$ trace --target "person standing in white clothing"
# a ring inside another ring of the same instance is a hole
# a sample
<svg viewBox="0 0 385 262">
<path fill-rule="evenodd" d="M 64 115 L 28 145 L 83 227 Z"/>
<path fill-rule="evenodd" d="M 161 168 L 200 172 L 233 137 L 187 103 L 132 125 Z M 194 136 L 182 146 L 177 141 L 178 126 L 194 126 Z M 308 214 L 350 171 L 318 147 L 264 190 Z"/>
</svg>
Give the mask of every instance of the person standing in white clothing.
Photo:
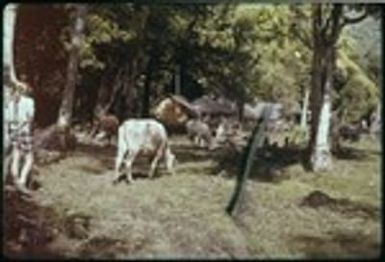
<svg viewBox="0 0 385 262">
<path fill-rule="evenodd" d="M 34 159 L 33 154 L 32 124 L 35 111 L 35 105 L 33 99 L 25 95 L 29 88 L 27 84 L 23 83 L 18 85 L 11 91 L 11 95 L 6 112 L 6 117 L 8 121 L 7 129 L 11 150 L 11 174 L 16 185 L 21 190 L 27 191 L 26 185 L 29 174 L 32 168 Z"/>
</svg>

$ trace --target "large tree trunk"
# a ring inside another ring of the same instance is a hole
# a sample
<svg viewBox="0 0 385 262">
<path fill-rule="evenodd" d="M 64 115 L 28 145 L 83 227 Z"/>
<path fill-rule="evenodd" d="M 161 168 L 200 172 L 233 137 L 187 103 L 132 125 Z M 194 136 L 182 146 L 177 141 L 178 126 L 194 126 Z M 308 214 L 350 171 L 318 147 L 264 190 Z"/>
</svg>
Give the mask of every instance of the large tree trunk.
<svg viewBox="0 0 385 262">
<path fill-rule="evenodd" d="M 309 145 L 309 159 L 310 169 L 314 171 L 324 171 L 332 169 L 331 141 L 331 121 L 332 117 L 331 112 L 331 95 L 333 87 L 333 82 L 334 72 L 336 65 L 336 44 L 343 26 L 341 22 L 342 10 L 342 5 L 334 4 L 329 16 L 323 14 L 322 4 L 316 4 L 312 6 L 313 18 L 313 44 L 314 52 L 313 57 L 312 92 L 311 96 L 313 108 L 312 109 L 312 124 Z"/>
<path fill-rule="evenodd" d="M 3 73 L 3 77 L 6 76 L 6 79 L 4 79 L 5 84 L 16 84 L 21 82 L 18 79 L 15 71 L 14 50 L 14 38 L 17 10 L 18 6 L 15 4 L 9 3 L 5 8 L 3 12 L 4 17 L 3 18 Z"/>
<path fill-rule="evenodd" d="M 312 90 L 312 122 L 310 139 L 309 144 L 309 159 L 310 169 L 314 171 L 322 171 L 329 170 L 332 164 L 331 160 L 330 139 L 331 103 L 331 96 L 333 71 L 335 60 L 334 52 L 335 53 L 334 41 L 330 42 L 325 39 L 325 35 L 323 33 L 322 9 L 320 4 L 313 5 L 313 37 L 314 41 L 313 45 L 314 49 L 313 59 Z"/>
<path fill-rule="evenodd" d="M 67 82 L 63 93 L 63 97 L 60 109 L 57 123 L 59 127 L 65 128 L 69 127 L 71 123 L 73 106 L 74 96 L 78 75 L 79 51 L 81 42 L 83 35 L 86 11 L 86 5 L 74 5 L 74 22 L 73 26 L 71 30 L 71 45 L 69 61 L 67 71 Z"/>
<path fill-rule="evenodd" d="M 317 126 L 315 128 L 315 137 L 311 146 L 311 158 L 310 158 L 312 170 L 317 171 L 323 171 L 331 169 L 331 162 L 330 139 L 329 135 L 330 131 L 331 111 L 331 101 L 329 92 L 325 92 L 320 99 L 322 99 L 320 107 L 321 109 L 319 115 Z M 330 83 L 326 83 L 325 88 L 330 89 Z"/>
</svg>

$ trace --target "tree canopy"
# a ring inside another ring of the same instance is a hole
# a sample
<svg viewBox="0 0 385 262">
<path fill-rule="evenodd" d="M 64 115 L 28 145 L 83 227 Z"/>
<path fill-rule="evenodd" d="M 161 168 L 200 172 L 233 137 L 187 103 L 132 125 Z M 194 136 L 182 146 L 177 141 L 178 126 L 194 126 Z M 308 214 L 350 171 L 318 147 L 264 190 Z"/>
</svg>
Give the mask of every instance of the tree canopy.
<svg viewBox="0 0 385 262">
<path fill-rule="evenodd" d="M 175 91 L 176 79 L 180 79 L 181 94 L 191 100 L 210 92 L 225 96 L 241 103 L 263 100 L 282 102 L 288 110 L 302 102 L 304 92 L 310 84 L 312 52 L 310 40 L 311 34 L 309 5 L 237 4 L 224 4 L 144 5 L 129 3 L 115 5 L 102 3 L 89 5 L 85 20 L 85 36 L 81 44 L 79 76 L 76 89 L 74 117 L 90 119 L 99 111 L 108 111 L 116 114 L 121 118 L 145 115 L 158 99 Z M 379 66 L 379 21 L 374 18 L 368 18 L 344 31 L 338 43 L 338 90 L 334 90 L 334 106 L 343 112 L 344 121 L 356 120 L 374 108 L 378 100 Z M 50 12 L 56 23 L 34 22 L 36 29 L 44 33 L 30 35 L 30 44 L 17 39 L 16 63 L 19 69 L 28 76 L 40 97 L 37 114 L 43 114 L 43 101 L 54 101 L 52 113 L 57 112 L 57 103 L 64 87 L 66 57 L 68 42 L 68 26 L 71 19 L 68 8 L 63 5 L 46 5 L 39 13 Z M 36 14 L 37 6 L 21 5 L 18 27 L 20 38 L 27 37 L 27 20 Z M 53 63 L 57 66 L 41 70 L 42 66 Z M 48 120 L 39 123 L 46 126 Z M 54 34 L 57 40 L 51 40 Z"/>
</svg>

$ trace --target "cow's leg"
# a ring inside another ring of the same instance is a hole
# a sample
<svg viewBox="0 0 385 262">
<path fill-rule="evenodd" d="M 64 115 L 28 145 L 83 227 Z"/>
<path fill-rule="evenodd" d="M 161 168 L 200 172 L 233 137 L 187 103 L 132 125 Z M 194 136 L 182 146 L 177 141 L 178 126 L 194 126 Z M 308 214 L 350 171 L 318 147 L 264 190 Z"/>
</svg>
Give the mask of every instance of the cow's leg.
<svg viewBox="0 0 385 262">
<path fill-rule="evenodd" d="M 153 177 L 158 166 L 158 163 L 163 154 L 164 150 L 164 148 L 162 145 L 157 151 L 152 161 L 148 177 L 151 178 Z"/>
<path fill-rule="evenodd" d="M 194 144 L 199 146 L 199 136 L 195 135 L 194 138 Z"/>
<path fill-rule="evenodd" d="M 170 174 L 173 175 L 175 174 L 174 170 L 174 166 L 175 156 L 171 151 L 169 147 L 168 146 L 163 157 L 165 162 L 166 167 Z"/>
<path fill-rule="evenodd" d="M 199 136 L 199 147 L 203 148 L 204 146 L 205 148 L 205 142 L 202 136 Z"/>
<path fill-rule="evenodd" d="M 11 174 L 14 182 L 18 181 L 19 168 L 20 158 L 20 151 L 17 147 L 16 145 L 15 145 L 12 150 L 11 163 Z"/>
<path fill-rule="evenodd" d="M 120 173 L 122 164 L 124 159 L 126 149 L 123 144 L 118 144 L 117 147 L 117 154 L 115 164 L 115 173 L 113 181 L 113 184 L 116 184 L 118 181 L 121 174 Z"/>
<path fill-rule="evenodd" d="M 21 171 L 20 178 L 18 182 L 18 186 L 23 189 L 26 189 L 26 185 L 28 177 L 29 174 L 32 168 L 33 162 L 33 154 L 32 152 L 28 152 L 27 154 L 26 152 L 24 164 Z"/>
<path fill-rule="evenodd" d="M 132 173 L 132 169 L 133 163 L 135 159 L 137 154 L 132 152 L 130 152 L 126 158 L 125 162 L 126 170 L 126 175 L 127 181 L 128 183 L 132 183 L 133 181 Z"/>
</svg>

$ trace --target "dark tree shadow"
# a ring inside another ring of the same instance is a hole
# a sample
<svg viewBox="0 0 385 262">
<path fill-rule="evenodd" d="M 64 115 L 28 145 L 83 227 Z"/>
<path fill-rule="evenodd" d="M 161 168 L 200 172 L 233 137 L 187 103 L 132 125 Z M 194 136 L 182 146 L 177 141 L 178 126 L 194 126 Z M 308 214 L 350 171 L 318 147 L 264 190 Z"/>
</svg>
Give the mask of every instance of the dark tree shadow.
<svg viewBox="0 0 385 262">
<path fill-rule="evenodd" d="M 177 159 L 179 163 L 194 162 L 203 161 L 213 157 L 216 153 L 215 150 L 211 151 L 207 149 L 192 145 L 177 145 L 172 148 L 172 152 L 175 154 Z"/>
<path fill-rule="evenodd" d="M 346 160 L 365 161 L 372 157 L 373 156 L 379 155 L 382 153 L 378 150 L 368 150 L 358 149 L 352 146 L 344 146 L 339 149 L 340 150 L 336 150 L 332 153 L 337 159 Z"/>
<path fill-rule="evenodd" d="M 79 153 L 83 153 L 86 155 L 91 155 L 96 157 L 107 158 L 114 157 L 116 153 L 116 147 L 114 146 L 100 146 L 90 145 L 80 144 L 79 146 L 78 144 L 76 151 Z"/>
<path fill-rule="evenodd" d="M 60 219 L 57 214 L 52 208 L 39 206 L 39 204 L 32 198 L 27 198 L 15 190 L 6 189 L 4 193 L 4 215 L 3 239 L 4 243 L 3 252 L 6 257 L 19 259 L 48 258 L 59 258 L 64 257 L 49 249 L 49 244 L 55 239 L 55 235 L 54 231 L 61 228 Z"/>
<path fill-rule="evenodd" d="M 103 173 L 114 169 L 116 151 L 116 147 L 112 146 L 108 146 L 102 147 L 104 146 L 86 145 L 82 144 L 77 147 L 76 153 L 80 156 L 92 156 L 95 160 L 99 161 L 99 165 L 95 166 L 91 166 L 87 165 L 80 167 L 83 171 L 94 174 L 99 175 L 103 174 Z"/>
<path fill-rule="evenodd" d="M 263 182 L 278 182 L 285 179 L 281 171 L 286 167 L 300 163 L 303 165 L 305 161 L 305 150 L 301 148 L 292 146 L 293 147 L 267 147 L 258 149 L 253 164 L 252 171 L 249 176 L 249 178 Z M 225 169 L 227 174 L 232 174 L 227 177 L 237 176 L 241 169 L 242 156 L 245 152 L 238 152 L 229 150 L 227 152 L 222 150 L 222 154 L 219 154 L 215 157 L 218 163 L 216 169 L 218 171 Z"/>
<path fill-rule="evenodd" d="M 133 169 L 134 169 L 132 173 L 132 178 L 135 180 L 156 180 L 162 177 L 163 176 L 168 174 L 164 167 L 159 166 L 151 179 L 148 175 L 149 170 L 150 169 L 146 166 L 142 164 L 141 166 L 135 165 Z M 122 172 L 122 173 L 118 179 L 118 183 L 124 183 L 129 184 L 129 182 L 126 173 Z"/>
<path fill-rule="evenodd" d="M 328 237 L 323 237 L 304 235 L 300 235 L 293 238 L 291 245 L 297 245 L 301 251 L 305 253 L 307 258 L 311 259 L 350 258 L 377 258 L 380 254 L 380 243 L 375 237 L 366 235 L 361 232 L 346 232 L 343 231 L 339 232 L 331 232 Z"/>
<path fill-rule="evenodd" d="M 278 182 L 286 178 L 282 172 L 282 170 L 292 165 L 298 164 L 305 165 L 306 150 L 302 148 L 295 146 L 290 147 L 272 147 L 266 148 L 261 150 L 256 162 L 254 163 L 255 171 L 250 176 L 250 178 L 266 182 Z"/>
</svg>

